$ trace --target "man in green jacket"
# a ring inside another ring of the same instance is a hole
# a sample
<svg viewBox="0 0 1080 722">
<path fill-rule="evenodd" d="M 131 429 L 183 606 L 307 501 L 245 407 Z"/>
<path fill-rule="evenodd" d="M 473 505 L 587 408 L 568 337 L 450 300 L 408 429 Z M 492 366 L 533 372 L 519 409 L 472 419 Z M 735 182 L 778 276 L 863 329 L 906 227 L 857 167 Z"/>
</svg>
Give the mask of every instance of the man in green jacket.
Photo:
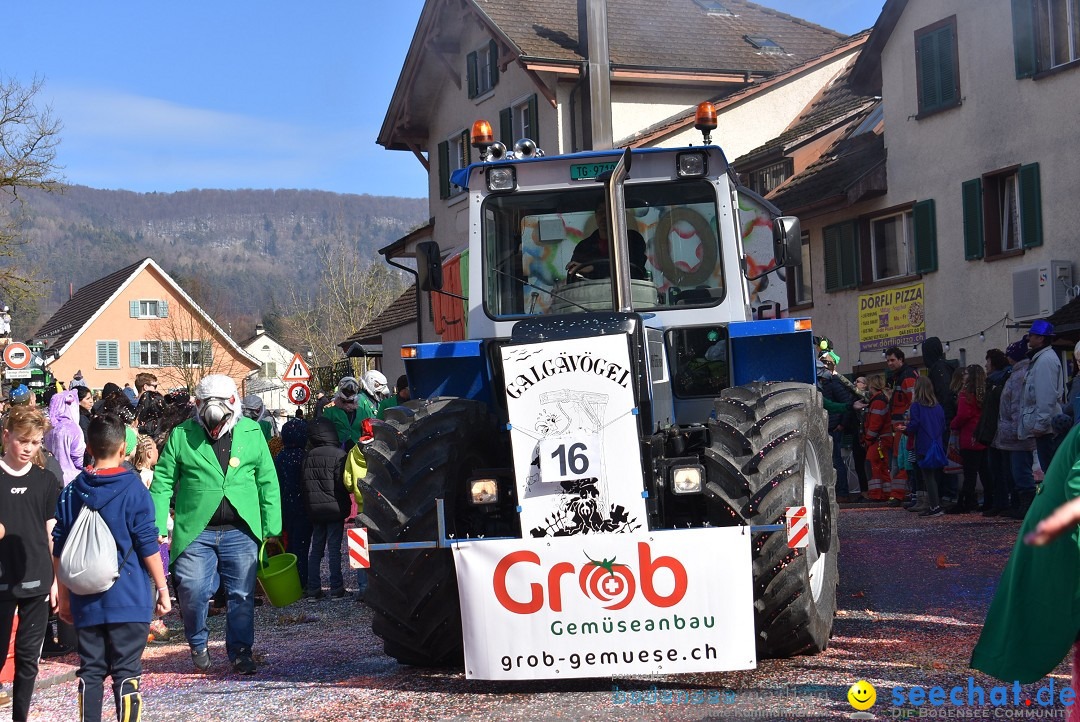
<svg viewBox="0 0 1080 722">
<path fill-rule="evenodd" d="M 259 424 L 242 416 L 240 398 L 233 380 L 225 375 L 208 375 L 197 385 L 195 397 L 196 416 L 173 429 L 159 458 L 151 488 L 160 535 L 166 536 L 170 504 L 175 492 L 175 512 L 171 558 L 175 584 L 194 666 L 201 672 L 210 668 L 207 620 L 209 600 L 223 581 L 227 595 L 226 648 L 235 672 L 251 675 L 256 669 L 251 650 L 254 640 L 254 590 L 260 540 L 281 535 L 280 493 L 274 464 Z"/>
<path fill-rule="evenodd" d="M 360 393 L 361 387 L 356 378 L 351 376 L 344 377 L 339 381 L 338 388 L 332 403 L 324 408 L 323 415 L 334 424 L 340 442 L 348 452 L 359 440 L 363 434 L 362 423 L 365 419 L 377 417 L 377 403 L 389 393 L 385 377 L 379 371 L 369 371 L 364 376 L 364 393 Z"/>
</svg>

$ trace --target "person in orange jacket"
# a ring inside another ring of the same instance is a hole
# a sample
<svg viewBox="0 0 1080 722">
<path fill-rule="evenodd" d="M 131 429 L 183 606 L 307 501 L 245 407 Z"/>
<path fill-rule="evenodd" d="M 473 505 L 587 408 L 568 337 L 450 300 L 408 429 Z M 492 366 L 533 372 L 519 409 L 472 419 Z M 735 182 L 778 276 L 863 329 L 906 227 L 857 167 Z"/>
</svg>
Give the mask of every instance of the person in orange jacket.
<svg viewBox="0 0 1080 722">
<path fill-rule="evenodd" d="M 866 455 L 870 462 L 871 472 L 868 495 L 871 500 L 880 501 L 887 499 L 891 491 L 892 479 L 890 472 L 890 461 L 893 441 L 891 424 L 889 416 L 890 403 L 889 394 L 884 375 L 879 374 L 869 377 L 867 381 L 870 395 L 869 405 L 864 422 L 864 444 L 867 450 Z"/>
<path fill-rule="evenodd" d="M 893 436 L 891 465 L 893 485 L 891 499 L 903 501 L 910 490 L 914 499 L 914 489 L 908 489 L 908 476 L 906 468 L 897 467 L 897 458 L 906 427 L 906 416 L 914 398 L 914 388 L 919 373 L 910 366 L 906 365 L 904 352 L 898 347 L 893 346 L 886 350 L 886 363 L 889 370 L 892 392 L 890 398 L 890 418 Z"/>
</svg>

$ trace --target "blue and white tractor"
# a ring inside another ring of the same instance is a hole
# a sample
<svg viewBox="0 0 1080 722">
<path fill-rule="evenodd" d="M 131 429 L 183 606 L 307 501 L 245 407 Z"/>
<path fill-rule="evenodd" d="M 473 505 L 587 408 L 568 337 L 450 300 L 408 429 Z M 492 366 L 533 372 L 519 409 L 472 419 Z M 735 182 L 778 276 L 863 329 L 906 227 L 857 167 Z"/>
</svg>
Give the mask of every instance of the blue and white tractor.
<svg viewBox="0 0 1080 722">
<path fill-rule="evenodd" d="M 837 509 L 826 416 L 817 387 L 810 320 L 784 317 L 775 303 L 758 303 L 755 292 L 771 274 L 773 283 L 802 264 L 800 223 L 741 185 L 720 148 L 710 144 L 707 107 L 699 124 L 707 139 L 702 147 L 591 152 L 547 157 L 526 139 L 507 152 L 481 120 L 472 131 L 483 160 L 456 172 L 452 180 L 467 193 L 469 244 L 461 278 L 467 313 L 467 340 L 405 346 L 402 352 L 414 401 L 388 411 L 367 448 L 363 515 L 373 555 L 366 598 L 387 654 L 408 665 L 448 665 L 464 661 L 469 677 L 534 678 L 749 668 L 758 658 L 817 653 L 827 647 L 837 603 Z M 442 294 L 442 257 L 435 242 L 417 248 L 419 290 Z M 746 244 L 751 229 L 765 229 L 767 259 L 752 258 Z"/>
</svg>

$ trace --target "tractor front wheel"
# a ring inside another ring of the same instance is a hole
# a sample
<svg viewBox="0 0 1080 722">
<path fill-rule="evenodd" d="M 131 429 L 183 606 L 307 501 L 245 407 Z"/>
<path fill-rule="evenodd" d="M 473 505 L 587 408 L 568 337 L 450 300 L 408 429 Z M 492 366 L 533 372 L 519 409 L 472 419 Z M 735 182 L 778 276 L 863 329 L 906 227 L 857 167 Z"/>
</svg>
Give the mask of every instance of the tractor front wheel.
<svg viewBox="0 0 1080 722">
<path fill-rule="evenodd" d="M 827 648 L 837 606 L 837 510 L 827 417 L 815 386 L 785 382 L 781 383 L 757 383 L 726 389 L 715 403 L 717 418 L 710 420 L 710 446 L 706 452 L 706 496 L 713 524 L 763 525 L 784 523 L 786 507 L 807 507 L 809 545 L 803 548 L 788 548 L 786 532 L 763 532 L 753 535 L 753 582 L 758 655 L 783 658 L 801 654 L 814 654 Z"/>
<path fill-rule="evenodd" d="M 370 544 L 436 540 L 438 536 L 436 498 L 446 501 L 446 515 L 450 520 L 465 493 L 464 481 L 474 469 L 499 465 L 499 431 L 495 417 L 483 403 L 457 398 L 437 398 L 388 409 L 384 423 L 374 425 L 374 440 L 366 447 L 367 474 L 359 484 L 365 505 L 359 520 L 368 528 Z M 450 548 L 373 552 L 365 601 L 373 610 L 373 632 L 383 640 L 386 654 L 405 664 L 421 666 L 444 666 L 462 663 L 462 629 L 455 569 Z"/>
</svg>

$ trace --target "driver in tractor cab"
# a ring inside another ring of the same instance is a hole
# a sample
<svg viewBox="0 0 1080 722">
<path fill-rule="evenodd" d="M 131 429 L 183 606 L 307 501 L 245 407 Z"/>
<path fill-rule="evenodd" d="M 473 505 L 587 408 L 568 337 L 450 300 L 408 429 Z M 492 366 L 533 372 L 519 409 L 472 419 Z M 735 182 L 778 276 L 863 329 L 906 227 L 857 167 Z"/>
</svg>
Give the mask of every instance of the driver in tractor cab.
<svg viewBox="0 0 1080 722">
<path fill-rule="evenodd" d="M 602 199 L 595 211 L 597 229 L 589 236 L 581 241 L 575 246 L 571 260 L 566 266 L 568 283 L 578 280 L 597 280 L 610 278 L 609 244 L 610 232 L 607 213 Z M 649 280 L 646 268 L 646 242 L 638 231 L 630 229 L 627 233 L 629 244 L 630 275 L 632 279 Z"/>
</svg>

